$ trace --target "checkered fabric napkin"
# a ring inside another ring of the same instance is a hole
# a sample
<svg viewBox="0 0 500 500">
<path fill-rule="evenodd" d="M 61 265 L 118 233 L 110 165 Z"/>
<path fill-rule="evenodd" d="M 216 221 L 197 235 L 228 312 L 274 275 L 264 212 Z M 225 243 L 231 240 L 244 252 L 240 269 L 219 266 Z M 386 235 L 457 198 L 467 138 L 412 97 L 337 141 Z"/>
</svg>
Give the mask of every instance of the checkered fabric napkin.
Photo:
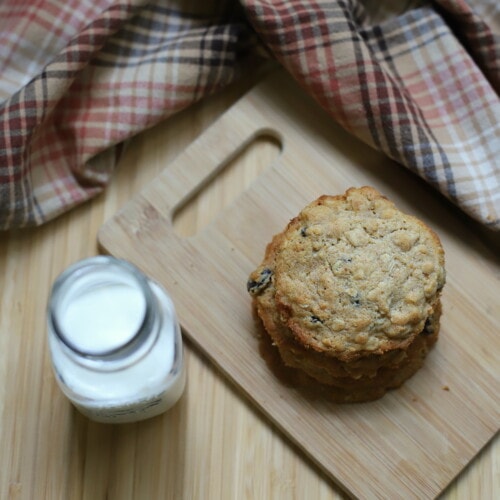
<svg viewBox="0 0 500 500">
<path fill-rule="evenodd" d="M 500 98 L 500 7 L 497 0 L 438 0 L 434 1 L 366 0 L 323 1 L 287 0 L 155 0 L 4 0 L 0 5 L 0 229 L 41 224 L 99 193 L 109 181 L 124 141 L 239 77 L 251 52 L 263 46 L 344 128 L 422 177 L 476 220 L 494 230 L 500 229 Z"/>
</svg>

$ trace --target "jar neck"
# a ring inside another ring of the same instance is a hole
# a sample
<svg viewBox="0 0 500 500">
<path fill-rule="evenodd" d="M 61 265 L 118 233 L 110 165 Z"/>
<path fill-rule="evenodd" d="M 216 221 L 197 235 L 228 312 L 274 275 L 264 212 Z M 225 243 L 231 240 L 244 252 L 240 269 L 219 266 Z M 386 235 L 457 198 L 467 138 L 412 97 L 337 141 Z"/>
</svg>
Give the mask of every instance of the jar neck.
<svg viewBox="0 0 500 500">
<path fill-rule="evenodd" d="M 71 266 L 58 277 L 53 286 L 48 314 L 51 329 L 68 354 L 75 359 L 85 364 L 110 365 L 116 366 L 130 362 L 149 350 L 154 343 L 158 332 L 158 304 L 147 279 L 136 267 L 125 261 L 108 256 L 97 256 L 79 262 Z"/>
</svg>

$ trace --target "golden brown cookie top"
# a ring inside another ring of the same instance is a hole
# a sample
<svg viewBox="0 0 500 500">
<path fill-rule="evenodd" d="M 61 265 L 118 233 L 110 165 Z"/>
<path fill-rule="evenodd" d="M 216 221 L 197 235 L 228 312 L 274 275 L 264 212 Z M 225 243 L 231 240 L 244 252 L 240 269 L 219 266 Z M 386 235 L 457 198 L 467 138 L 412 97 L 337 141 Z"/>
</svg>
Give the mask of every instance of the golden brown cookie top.
<svg viewBox="0 0 500 500">
<path fill-rule="evenodd" d="M 346 359 L 362 350 L 380 353 L 393 348 L 404 347 L 422 330 L 438 299 L 445 278 L 443 249 L 436 234 L 415 217 L 402 213 L 392 203 L 371 187 L 350 189 L 342 196 L 323 196 L 305 207 L 269 245 L 263 265 L 251 275 L 248 289 L 256 295 L 272 280 L 275 290 L 275 299 L 282 321 L 302 345 Z"/>
</svg>

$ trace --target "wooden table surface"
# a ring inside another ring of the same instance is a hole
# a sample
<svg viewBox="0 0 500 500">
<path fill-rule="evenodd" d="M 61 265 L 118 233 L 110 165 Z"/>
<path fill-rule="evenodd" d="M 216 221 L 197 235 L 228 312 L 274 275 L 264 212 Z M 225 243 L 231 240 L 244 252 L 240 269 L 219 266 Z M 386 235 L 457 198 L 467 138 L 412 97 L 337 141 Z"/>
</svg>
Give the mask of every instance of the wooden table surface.
<svg viewBox="0 0 500 500">
<path fill-rule="evenodd" d="M 100 253 L 95 239 L 99 227 L 149 181 L 168 166 L 169 162 L 247 90 L 253 82 L 251 78 L 232 86 L 134 138 L 129 145 L 110 186 L 99 197 L 39 228 L 0 234 L 0 413 L 0 499 L 190 499 L 311 499 L 344 498 L 342 491 L 296 448 L 252 406 L 196 348 L 186 342 L 187 390 L 179 403 L 167 414 L 141 423 L 116 426 L 92 423 L 77 413 L 59 390 L 52 373 L 46 341 L 45 309 L 50 286 L 58 274 L 74 261 Z M 238 159 L 238 165 L 207 188 L 177 218 L 178 229 L 187 234 L 226 204 L 251 181 L 274 153 L 272 145 L 265 144 Z M 442 495 L 444 499 L 500 499 L 500 440 L 497 435 Z"/>
</svg>

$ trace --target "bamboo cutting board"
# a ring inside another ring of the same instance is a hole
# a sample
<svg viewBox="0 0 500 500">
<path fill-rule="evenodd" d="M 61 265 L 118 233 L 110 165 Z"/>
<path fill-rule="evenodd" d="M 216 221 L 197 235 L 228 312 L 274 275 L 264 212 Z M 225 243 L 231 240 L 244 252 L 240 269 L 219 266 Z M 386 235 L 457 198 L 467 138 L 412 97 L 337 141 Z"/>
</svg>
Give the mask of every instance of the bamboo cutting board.
<svg viewBox="0 0 500 500">
<path fill-rule="evenodd" d="M 345 133 L 280 70 L 251 90 L 100 230 L 99 241 L 105 251 L 134 263 L 169 289 L 177 308 L 184 333 L 311 459 L 350 494 L 365 498 L 425 498 L 437 496 L 498 431 L 499 415 L 498 267 L 492 255 L 479 243 L 455 209 L 415 176 Z M 336 405 L 299 393 L 275 377 L 261 355 L 257 329 L 246 290 L 247 276 L 260 261 L 267 243 L 302 207 L 322 194 L 339 194 L 350 186 L 373 185 L 405 211 L 419 216 L 439 233 L 446 251 L 448 280 L 444 290 L 441 338 L 422 369 L 402 387 L 376 402 L 353 405 Z M 207 226 L 196 234 L 185 238 L 176 233 L 173 220 L 178 212 L 245 147 L 259 136 L 271 136 L 282 145 L 280 155 L 260 176 Z"/>
</svg>

